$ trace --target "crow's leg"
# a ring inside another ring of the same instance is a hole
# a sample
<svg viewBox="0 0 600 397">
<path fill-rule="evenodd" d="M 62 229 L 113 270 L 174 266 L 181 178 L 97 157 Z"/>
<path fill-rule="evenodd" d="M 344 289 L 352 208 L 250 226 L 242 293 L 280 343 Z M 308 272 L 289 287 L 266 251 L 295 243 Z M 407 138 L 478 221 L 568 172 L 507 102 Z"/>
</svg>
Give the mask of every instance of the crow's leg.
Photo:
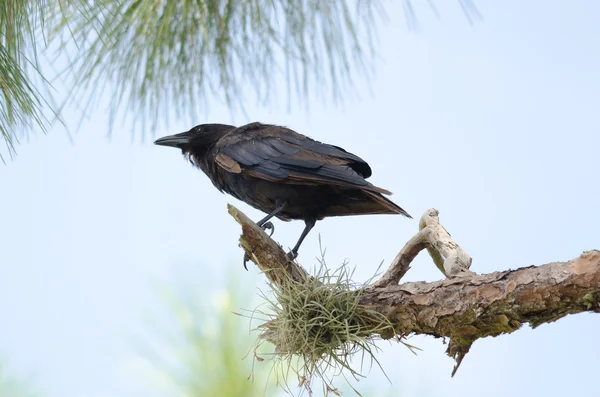
<svg viewBox="0 0 600 397">
<path fill-rule="evenodd" d="M 260 227 L 265 231 L 271 229 L 270 238 L 274 232 L 274 225 L 268 220 L 270 219 L 282 211 L 286 206 L 286 202 L 277 202 L 276 207 L 273 211 L 263 218 L 256 223 Z M 249 258 L 247 254 L 244 255 L 243 265 L 246 270 L 248 270 L 246 265 Z"/>
<path fill-rule="evenodd" d="M 270 213 L 262 219 L 257 222 L 257 225 L 266 231 L 267 230 L 271 230 L 270 237 L 274 232 L 274 225 L 269 220 L 283 210 L 286 206 L 287 205 L 283 202 L 281 203 L 277 202 L 277 207 Z"/>
<path fill-rule="evenodd" d="M 312 218 L 308 218 L 310 219 L 305 219 L 305 227 L 298 241 L 293 249 L 288 253 L 288 257 L 292 260 L 294 260 L 298 255 L 298 250 L 300 246 L 305 238 L 309 233 L 314 226 L 316 222 L 316 219 Z"/>
</svg>

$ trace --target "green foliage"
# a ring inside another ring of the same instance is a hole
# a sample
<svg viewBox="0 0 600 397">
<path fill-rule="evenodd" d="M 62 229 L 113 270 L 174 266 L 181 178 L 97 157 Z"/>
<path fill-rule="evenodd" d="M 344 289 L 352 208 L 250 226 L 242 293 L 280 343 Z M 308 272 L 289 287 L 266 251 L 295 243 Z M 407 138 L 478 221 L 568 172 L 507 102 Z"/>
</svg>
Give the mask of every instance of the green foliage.
<svg viewBox="0 0 600 397">
<path fill-rule="evenodd" d="M 248 304 L 252 295 L 235 283 L 232 275 L 229 284 L 225 290 L 213 295 L 212 304 L 208 304 L 207 290 L 201 289 L 189 296 L 185 296 L 183 292 L 192 292 L 186 288 L 176 293 L 171 290 L 164 290 L 163 296 L 168 306 L 168 316 L 159 323 L 173 326 L 172 332 L 165 332 L 161 338 L 146 349 L 141 360 L 143 372 L 155 392 L 162 397 L 178 396 L 189 397 L 219 396 L 226 397 L 266 397 L 274 395 L 275 387 L 267 388 L 270 368 L 265 365 L 253 364 L 253 359 L 245 359 L 254 339 L 250 334 L 247 321 L 232 313 L 241 305 Z"/>
<path fill-rule="evenodd" d="M 0 42 L 0 69 L 2 72 L 0 75 L 0 132 L 8 148 L 9 155 L 13 153 L 15 142 L 18 141 L 17 132 L 20 128 L 26 127 L 33 128 L 35 124 L 45 129 L 47 121 L 42 114 L 42 101 L 38 92 L 32 83 L 28 78 L 25 72 L 15 60 L 7 51 L 6 47 Z M 0 153 L 0 160 L 4 159 Z"/>
<path fill-rule="evenodd" d="M 0 132 L 8 148 L 8 153 L 12 155 L 17 138 L 17 132 L 24 128 L 33 128 L 38 125 L 44 131 L 48 123 L 42 112 L 45 101 L 32 80 L 31 74 L 39 76 L 35 63 L 36 59 L 27 57 L 28 52 L 35 58 L 35 38 L 36 26 L 41 25 L 41 2 L 18 0 L 0 0 Z M 0 161 L 3 157 L 0 153 Z"/>
<path fill-rule="evenodd" d="M 15 376 L 11 375 L 4 364 L 0 361 L 0 396 L 5 397 L 32 397 L 37 395 L 32 389 L 31 387 L 26 384 L 24 380 L 16 378 Z"/>
<path fill-rule="evenodd" d="M 44 130 L 50 125 L 44 114 L 48 110 L 60 121 L 60 110 L 54 105 L 50 83 L 40 74 L 40 64 L 53 64 L 47 57 L 41 63 L 38 58 L 47 56 L 48 48 L 58 49 L 55 59 L 69 64 L 59 75 L 68 85 L 69 98 L 81 109 L 87 110 L 109 88 L 112 121 L 118 112 L 142 122 L 144 129 L 155 129 L 160 121 L 168 123 L 168 114 L 173 110 L 177 117 L 197 121 L 198 114 L 208 110 L 207 98 L 210 93 L 233 109 L 242 109 L 249 97 L 265 104 L 280 94 L 286 94 L 290 105 L 292 92 L 306 105 L 312 94 L 332 93 L 335 101 L 353 92 L 352 78 L 357 74 L 371 75 L 376 27 L 385 16 L 380 0 L 214 0 L 0 0 L 0 131 L 11 153 L 19 131 L 33 131 L 36 126 Z M 415 26 L 416 14 L 411 0 L 403 0 L 408 26 Z M 469 20 L 478 16 L 471 0 L 458 0 Z M 273 86 L 273 80 L 282 75 L 287 83 L 286 89 Z M 436 13 L 433 1 L 427 2 Z"/>
<path fill-rule="evenodd" d="M 147 128 L 154 128 L 159 120 L 167 121 L 169 111 L 175 111 L 178 118 L 189 116 L 189 120 L 196 120 L 199 112 L 207 110 L 206 98 L 210 94 L 226 103 L 232 108 L 242 107 L 248 93 L 256 100 L 264 103 L 270 99 L 279 87 L 272 86 L 276 76 L 284 76 L 288 82 L 288 94 L 292 91 L 307 99 L 310 91 L 329 86 L 335 95 L 348 85 L 354 68 L 363 69 L 371 58 L 373 26 L 377 24 L 376 12 L 379 0 L 363 0 L 354 6 L 346 0 L 166 0 L 96 1 L 91 27 L 87 16 L 75 11 L 67 21 L 80 48 L 75 57 L 80 60 L 75 67 L 78 92 L 75 98 L 98 95 L 105 87 L 107 82 L 112 82 L 115 90 L 111 95 L 112 115 L 116 114 L 125 104 L 136 119 L 149 123 Z"/>
</svg>

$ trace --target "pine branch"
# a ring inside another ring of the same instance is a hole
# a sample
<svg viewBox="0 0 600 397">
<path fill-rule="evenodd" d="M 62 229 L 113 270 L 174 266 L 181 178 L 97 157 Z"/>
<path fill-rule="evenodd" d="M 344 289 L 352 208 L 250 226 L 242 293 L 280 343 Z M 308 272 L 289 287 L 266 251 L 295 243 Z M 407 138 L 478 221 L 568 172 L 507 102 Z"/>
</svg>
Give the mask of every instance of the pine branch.
<svg viewBox="0 0 600 397">
<path fill-rule="evenodd" d="M 232 110 L 243 110 L 248 100 L 269 103 L 279 93 L 286 95 L 290 107 L 293 97 L 306 106 L 317 97 L 325 98 L 332 94 L 334 103 L 342 103 L 343 99 L 355 93 L 352 80 L 357 77 L 371 77 L 374 72 L 377 27 L 386 17 L 381 0 L 362 0 L 358 2 L 343 0 L 300 1 L 277 0 L 143 0 L 0 0 L 0 47 L 5 62 L 0 63 L 0 131 L 12 154 L 18 133 L 51 126 L 44 114 L 49 111 L 59 120 L 62 107 L 68 103 L 88 114 L 106 90 L 111 99 L 111 126 L 117 116 L 131 117 L 134 124 L 140 122 L 144 131 L 154 131 L 162 121 L 166 126 L 173 111 L 178 119 L 197 120 L 199 115 L 208 111 L 207 97 L 218 98 Z M 60 106 L 53 104 L 53 91 L 49 81 L 56 78 L 67 84 L 68 100 Z M 45 52 L 52 47 L 59 63 L 68 65 L 56 75 L 45 76 L 39 66 L 53 64 Z M 481 17 L 471 0 L 457 0 L 468 21 Z M 406 21 L 409 27 L 416 27 L 416 13 L 411 0 L 404 0 Z M 273 87 L 276 76 L 282 77 L 284 87 Z M 433 0 L 428 0 L 431 9 L 437 14 Z"/>
<path fill-rule="evenodd" d="M 588 312 L 600 313 L 600 250 L 587 251 L 577 258 L 564 262 L 555 262 L 543 265 L 478 275 L 470 271 L 471 259 L 451 238 L 447 232 L 439 223 L 437 210 L 431 209 L 426 211 L 421 220 L 421 230 L 406 244 L 385 274 L 378 280 L 360 291 L 359 307 L 383 314 L 393 326 L 393 330 L 377 335 L 385 339 L 412 334 L 449 338 L 447 354 L 456 360 L 453 376 L 474 342 L 481 338 L 514 332 L 527 322 L 533 328 L 545 323 L 553 322 L 569 314 Z M 296 264 L 288 261 L 284 251 L 273 240 L 242 213 L 230 205 L 228 210 L 242 227 L 241 246 L 272 282 L 282 289 L 281 280 L 302 278 L 307 276 L 306 271 Z M 438 267 L 448 277 L 444 280 L 435 282 L 412 282 L 397 284 L 408 269 L 411 261 L 425 248 L 429 250 Z"/>
</svg>

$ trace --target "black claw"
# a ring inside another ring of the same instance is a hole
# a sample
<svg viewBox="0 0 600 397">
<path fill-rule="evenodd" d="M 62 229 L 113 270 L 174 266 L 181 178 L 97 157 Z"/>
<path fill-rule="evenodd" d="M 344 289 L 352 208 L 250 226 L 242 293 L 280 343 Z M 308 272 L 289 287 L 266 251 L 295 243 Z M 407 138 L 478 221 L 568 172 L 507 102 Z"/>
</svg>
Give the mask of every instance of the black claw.
<svg viewBox="0 0 600 397">
<path fill-rule="evenodd" d="M 273 234 L 275 229 L 273 224 L 269 220 L 269 222 L 264 223 L 261 227 L 265 232 L 270 229 L 271 231 L 269 235 L 270 238 Z"/>
<path fill-rule="evenodd" d="M 298 255 L 298 253 L 293 251 L 291 251 L 287 253 L 287 255 L 288 259 L 292 261 L 296 259 Z"/>
<path fill-rule="evenodd" d="M 244 255 L 243 261 L 243 265 L 246 271 L 248 271 L 247 264 L 247 263 L 250 259 L 248 254 L 246 252 Z"/>
</svg>

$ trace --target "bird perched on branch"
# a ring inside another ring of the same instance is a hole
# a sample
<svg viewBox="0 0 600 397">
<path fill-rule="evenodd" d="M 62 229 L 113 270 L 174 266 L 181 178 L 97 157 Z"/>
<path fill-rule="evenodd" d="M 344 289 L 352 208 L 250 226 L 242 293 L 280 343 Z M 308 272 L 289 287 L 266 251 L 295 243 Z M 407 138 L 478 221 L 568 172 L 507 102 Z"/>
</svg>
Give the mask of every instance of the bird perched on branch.
<svg viewBox="0 0 600 397">
<path fill-rule="evenodd" d="M 288 255 L 292 260 L 297 257 L 299 247 L 317 221 L 327 217 L 374 214 L 400 214 L 410 218 L 408 213 L 384 196 L 392 193 L 365 181 L 372 173 L 368 164 L 359 157 L 339 147 L 319 142 L 284 127 L 255 122 L 239 127 L 221 124 L 204 124 L 196 126 L 186 132 L 161 138 L 153 142 L 158 145 L 180 148 L 191 163 L 201 169 L 221 192 L 225 192 L 266 213 L 265 217 L 256 223 L 260 228 L 275 230 L 270 220 L 273 216 L 285 221 L 295 219 L 304 220 L 305 227 L 297 243 Z"/>
</svg>

